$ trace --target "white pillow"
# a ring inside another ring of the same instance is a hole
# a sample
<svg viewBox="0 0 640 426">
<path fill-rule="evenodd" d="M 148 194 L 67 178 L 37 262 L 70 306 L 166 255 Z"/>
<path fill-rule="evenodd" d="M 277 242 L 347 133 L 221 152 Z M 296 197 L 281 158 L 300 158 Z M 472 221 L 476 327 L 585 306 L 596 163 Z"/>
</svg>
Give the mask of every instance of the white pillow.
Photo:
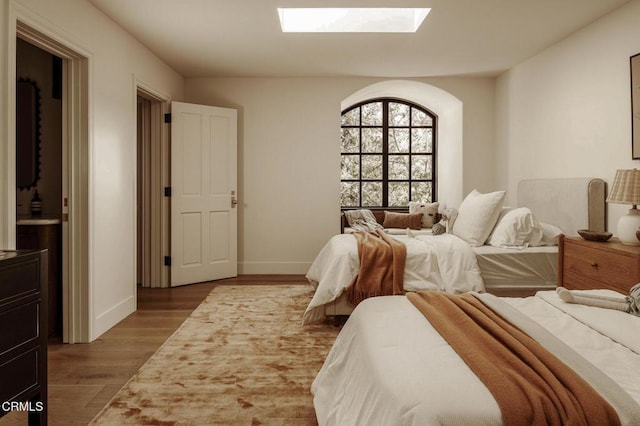
<svg viewBox="0 0 640 426">
<path fill-rule="evenodd" d="M 498 221 L 493 231 L 487 241 L 487 244 L 498 247 L 510 247 L 525 248 L 531 246 L 538 246 L 542 244 L 543 235 L 543 231 L 540 223 L 528 207 L 520 207 L 506 212 Z"/>
<path fill-rule="evenodd" d="M 422 228 L 432 228 L 435 222 L 436 216 L 438 212 L 439 206 L 439 202 L 429 203 L 424 203 L 412 201 L 408 205 L 410 214 L 421 213 L 423 214 L 422 223 Z"/>
<path fill-rule="evenodd" d="M 345 210 L 344 214 L 347 220 L 349 227 L 356 231 L 373 231 L 377 229 L 383 229 L 383 226 L 378 223 L 372 211 L 368 209 L 358 209 L 356 210 Z"/>
<path fill-rule="evenodd" d="M 452 233 L 461 238 L 472 246 L 479 246 L 484 245 L 494 226 L 500 214 L 505 195 L 505 191 L 499 191 L 483 194 L 474 189 L 463 201 L 458 209 L 457 217 L 453 226 Z"/>
<path fill-rule="evenodd" d="M 546 223 L 541 222 L 540 224 L 543 232 L 542 245 L 553 246 L 558 245 L 558 237 L 562 234 L 566 233 L 560 228 L 554 225 Z"/>
</svg>

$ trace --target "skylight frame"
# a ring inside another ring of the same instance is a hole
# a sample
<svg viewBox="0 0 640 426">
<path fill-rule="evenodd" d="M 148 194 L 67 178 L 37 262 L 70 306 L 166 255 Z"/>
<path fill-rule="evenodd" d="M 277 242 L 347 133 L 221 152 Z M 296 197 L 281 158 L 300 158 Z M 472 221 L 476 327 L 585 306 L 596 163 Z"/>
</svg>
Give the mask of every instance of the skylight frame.
<svg viewBox="0 0 640 426">
<path fill-rule="evenodd" d="M 431 8 L 360 8 L 319 7 L 315 8 L 277 8 L 281 26 L 283 32 L 304 33 L 412 33 L 417 31 L 430 12 Z"/>
</svg>

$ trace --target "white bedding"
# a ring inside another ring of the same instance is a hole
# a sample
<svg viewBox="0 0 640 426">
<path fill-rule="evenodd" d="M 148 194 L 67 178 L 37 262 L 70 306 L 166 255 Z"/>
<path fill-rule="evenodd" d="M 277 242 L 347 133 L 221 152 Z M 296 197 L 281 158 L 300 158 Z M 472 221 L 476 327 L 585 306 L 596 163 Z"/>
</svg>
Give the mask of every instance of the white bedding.
<svg viewBox="0 0 640 426">
<path fill-rule="evenodd" d="M 467 243 L 452 234 L 437 235 L 417 235 L 412 238 L 405 235 L 393 235 L 393 237 L 405 244 L 407 251 L 404 280 L 404 291 L 437 290 L 453 293 L 461 293 L 469 291 L 484 291 L 484 286 L 474 253 Z M 315 293 L 303 316 L 303 323 L 307 324 L 323 320 L 325 316 L 324 305 L 337 299 L 351 283 L 359 271 L 359 262 L 356 238 L 348 234 L 340 234 L 332 237 L 315 259 L 306 276 L 309 281 L 317 284 Z"/>
<path fill-rule="evenodd" d="M 434 425 L 458 424 L 501 425 L 501 414 L 496 402 L 483 384 L 405 296 L 386 296 L 368 299 L 359 304 L 341 331 L 323 366 L 311 386 L 319 425 L 369 425 L 373 424 Z M 627 405 L 623 411 L 619 402 L 614 405 L 624 425 L 639 424 L 640 383 L 640 318 L 623 312 L 563 303 L 553 291 L 538 293 L 536 297 L 500 299 L 539 324 L 581 355 L 598 369 L 589 369 L 595 377 L 601 369 L 607 380 L 611 379 L 619 385 Z M 610 401 L 610 392 L 603 396 Z"/>
</svg>

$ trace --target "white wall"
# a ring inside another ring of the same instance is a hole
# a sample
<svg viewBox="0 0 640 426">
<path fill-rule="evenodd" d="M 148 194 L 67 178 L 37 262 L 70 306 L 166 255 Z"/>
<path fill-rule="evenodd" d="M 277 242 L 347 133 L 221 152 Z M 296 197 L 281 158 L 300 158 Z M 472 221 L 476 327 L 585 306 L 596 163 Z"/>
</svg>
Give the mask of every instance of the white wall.
<svg viewBox="0 0 640 426">
<path fill-rule="evenodd" d="M 611 183 L 617 169 L 640 167 L 640 162 L 631 159 L 631 127 L 629 58 L 640 51 L 640 0 L 631 2 L 500 76 L 496 84 L 496 183 L 508 187 L 510 196 L 515 196 L 516 183 L 523 178 L 592 176 L 602 178 Z M 608 228 L 614 231 L 618 219 L 630 207 L 612 204 L 609 207 Z M 506 202 L 516 201 L 512 198 Z"/>
<path fill-rule="evenodd" d="M 147 49 L 85 0 L 11 0 L 12 11 L 0 6 L 0 22 L 8 24 L 2 29 L 16 27 L 11 21 L 14 13 L 19 19 L 26 20 L 40 31 L 72 46 L 79 46 L 89 59 L 89 102 L 90 116 L 88 145 L 89 149 L 89 291 L 90 339 L 94 339 L 135 310 L 135 138 L 135 79 L 176 100 L 182 100 L 184 79 L 156 57 Z M 7 67 L 16 62 L 9 56 L 16 53 L 11 48 L 12 35 L 2 34 L 8 39 L 0 45 L 0 66 Z M 0 199 L 11 199 L 10 190 L 4 184 L 0 190 Z M 2 105 L 0 111 L 4 121 L 9 114 L 7 105 Z M 0 153 L 7 149 L 4 137 L 0 142 Z M 4 209 L 0 223 L 5 224 L 8 210 Z M 0 235 L 0 241 L 8 241 L 7 235 Z"/>
<path fill-rule="evenodd" d="M 186 80 L 185 99 L 190 102 L 238 109 L 239 125 L 238 142 L 239 202 L 239 273 L 306 273 L 311 262 L 330 236 L 339 232 L 339 155 L 341 102 L 354 93 L 381 80 L 365 78 L 203 78 Z M 493 160 L 494 80 L 485 78 L 441 78 L 419 80 L 449 92 L 463 103 L 463 138 L 462 193 L 466 194 L 474 188 L 485 191 L 494 189 Z M 440 170 L 448 165 L 439 163 Z"/>
</svg>

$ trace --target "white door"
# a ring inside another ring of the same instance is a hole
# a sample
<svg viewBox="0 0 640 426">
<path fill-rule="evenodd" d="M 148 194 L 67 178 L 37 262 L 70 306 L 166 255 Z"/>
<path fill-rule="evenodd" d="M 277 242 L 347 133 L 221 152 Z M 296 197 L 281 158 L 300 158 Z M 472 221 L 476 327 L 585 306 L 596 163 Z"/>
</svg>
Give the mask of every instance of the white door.
<svg viewBox="0 0 640 426">
<path fill-rule="evenodd" d="M 237 276 L 237 111 L 232 109 L 172 102 L 171 109 L 171 285 L 175 286 Z"/>
</svg>

